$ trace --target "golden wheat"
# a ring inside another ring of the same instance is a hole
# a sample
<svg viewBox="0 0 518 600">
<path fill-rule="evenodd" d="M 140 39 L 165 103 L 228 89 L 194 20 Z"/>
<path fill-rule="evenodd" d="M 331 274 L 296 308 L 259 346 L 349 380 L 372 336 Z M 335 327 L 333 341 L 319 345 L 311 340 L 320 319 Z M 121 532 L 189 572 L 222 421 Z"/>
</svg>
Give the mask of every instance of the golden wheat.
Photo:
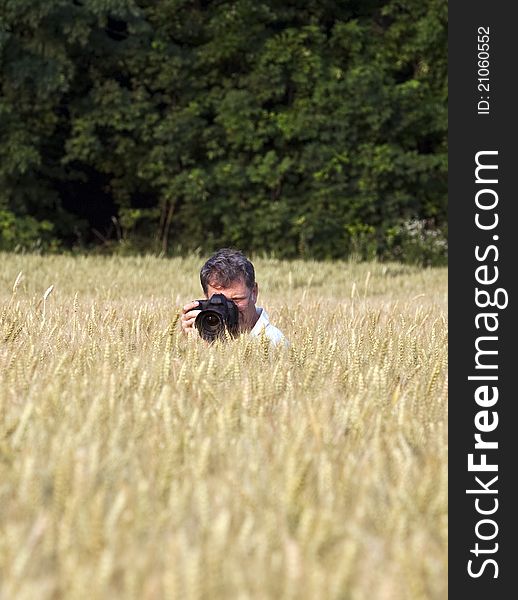
<svg viewBox="0 0 518 600">
<path fill-rule="evenodd" d="M 200 339 L 183 337 L 178 327 L 179 306 L 200 295 L 198 273 L 201 261 L 196 255 L 184 259 L 20 256 L 3 254 L 0 287 L 0 599 L 262 599 L 399 600 L 442 599 L 446 597 L 447 526 L 446 271 L 396 265 L 255 260 L 261 304 L 291 341 L 289 348 L 271 348 L 267 342 L 244 337 L 208 348 Z"/>
</svg>

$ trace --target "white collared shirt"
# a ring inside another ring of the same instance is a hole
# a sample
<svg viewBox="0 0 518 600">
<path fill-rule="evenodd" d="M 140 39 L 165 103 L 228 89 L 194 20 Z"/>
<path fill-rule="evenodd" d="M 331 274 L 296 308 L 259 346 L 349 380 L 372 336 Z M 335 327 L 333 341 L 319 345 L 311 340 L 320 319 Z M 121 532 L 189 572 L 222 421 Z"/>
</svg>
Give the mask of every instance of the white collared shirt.
<svg viewBox="0 0 518 600">
<path fill-rule="evenodd" d="M 270 323 L 268 315 L 264 309 L 260 307 L 256 307 L 256 311 L 259 316 L 259 318 L 249 334 L 258 338 L 263 330 L 266 337 L 275 345 L 276 345 L 282 342 L 287 346 L 289 343 L 281 331 Z"/>
</svg>

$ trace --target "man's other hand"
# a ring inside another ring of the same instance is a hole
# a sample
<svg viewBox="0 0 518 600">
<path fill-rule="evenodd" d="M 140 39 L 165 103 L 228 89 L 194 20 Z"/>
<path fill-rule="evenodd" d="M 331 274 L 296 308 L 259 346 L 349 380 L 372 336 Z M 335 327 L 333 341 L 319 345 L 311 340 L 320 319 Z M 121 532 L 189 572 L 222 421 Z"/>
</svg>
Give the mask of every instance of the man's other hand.
<svg viewBox="0 0 518 600">
<path fill-rule="evenodd" d="M 194 300 L 182 307 L 181 323 L 182 331 L 186 334 L 191 334 L 196 332 L 194 325 L 195 320 L 197 316 L 202 310 L 193 310 L 199 305 L 198 301 Z"/>
</svg>

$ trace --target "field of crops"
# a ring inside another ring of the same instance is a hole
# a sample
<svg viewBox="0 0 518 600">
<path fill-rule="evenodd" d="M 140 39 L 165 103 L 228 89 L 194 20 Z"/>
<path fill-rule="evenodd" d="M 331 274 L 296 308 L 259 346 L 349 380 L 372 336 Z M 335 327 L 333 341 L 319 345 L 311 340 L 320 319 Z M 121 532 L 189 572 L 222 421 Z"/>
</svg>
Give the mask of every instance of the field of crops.
<svg viewBox="0 0 518 600">
<path fill-rule="evenodd" d="M 447 596 L 447 358 L 446 272 L 391 264 L 284 262 L 254 259 L 259 287 L 259 303 L 290 340 L 290 348 L 271 348 L 266 341 L 248 337 L 207 347 L 201 339 L 183 336 L 178 325 L 178 308 L 201 294 L 198 273 L 204 258 L 45 257 L 0 254 L 0 596 L 1 600 L 143 599 L 444 600 Z"/>
</svg>

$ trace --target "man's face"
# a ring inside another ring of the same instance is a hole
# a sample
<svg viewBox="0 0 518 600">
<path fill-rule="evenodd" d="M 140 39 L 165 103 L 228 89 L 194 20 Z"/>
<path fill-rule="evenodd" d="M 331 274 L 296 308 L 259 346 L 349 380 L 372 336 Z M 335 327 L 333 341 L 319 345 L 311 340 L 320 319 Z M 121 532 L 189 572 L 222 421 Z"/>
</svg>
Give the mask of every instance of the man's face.
<svg viewBox="0 0 518 600">
<path fill-rule="evenodd" d="M 215 294 L 223 294 L 228 298 L 234 301 L 237 306 L 239 313 L 239 324 L 241 331 L 250 331 L 257 321 L 257 316 L 255 304 L 257 300 L 258 287 L 257 282 L 251 290 L 247 287 L 243 279 L 232 282 L 228 287 L 212 286 L 209 283 L 206 296 L 210 298 Z"/>
</svg>

